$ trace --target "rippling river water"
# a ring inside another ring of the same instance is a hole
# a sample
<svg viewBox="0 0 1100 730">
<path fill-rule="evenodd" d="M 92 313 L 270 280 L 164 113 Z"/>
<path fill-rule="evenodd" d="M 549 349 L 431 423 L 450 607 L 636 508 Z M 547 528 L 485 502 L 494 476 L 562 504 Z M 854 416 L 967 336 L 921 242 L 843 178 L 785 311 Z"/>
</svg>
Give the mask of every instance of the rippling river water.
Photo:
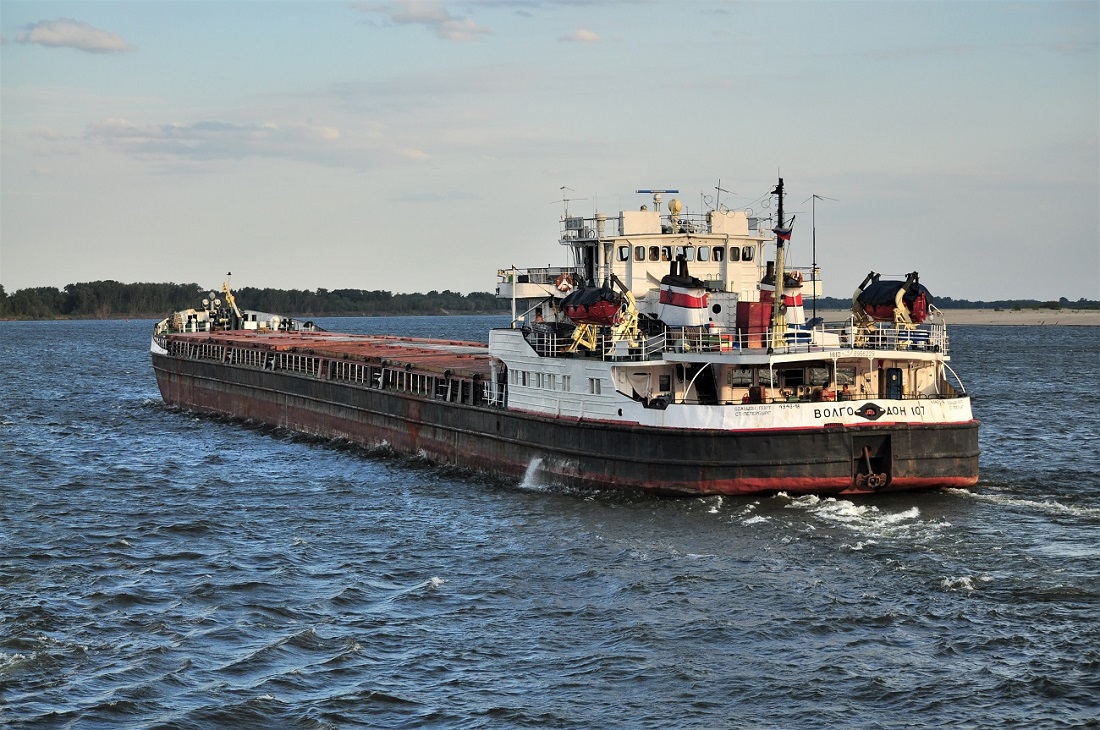
<svg viewBox="0 0 1100 730">
<path fill-rule="evenodd" d="M 147 352 L 150 321 L 121 322 L 0 322 L 0 724 L 42 727 L 553 727 L 572 728 L 1043 727 L 1098 726 L 1100 686 L 1100 407 L 1096 394 L 1100 328 L 955 327 L 953 364 L 974 396 L 982 427 L 982 479 L 976 489 L 861 500 L 775 497 L 668 500 L 493 482 L 406 459 L 174 411 L 160 403 Z M 494 317 L 322 319 L 329 329 L 484 339 Z"/>
</svg>

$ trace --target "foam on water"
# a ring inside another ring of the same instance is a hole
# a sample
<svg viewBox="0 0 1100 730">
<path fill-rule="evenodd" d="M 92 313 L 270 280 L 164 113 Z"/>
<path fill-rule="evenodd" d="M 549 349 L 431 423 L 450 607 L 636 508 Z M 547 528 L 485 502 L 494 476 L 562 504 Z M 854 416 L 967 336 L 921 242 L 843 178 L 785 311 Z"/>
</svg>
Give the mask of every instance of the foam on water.
<svg viewBox="0 0 1100 730">
<path fill-rule="evenodd" d="M 520 488 L 528 490 L 539 490 L 544 487 L 538 481 L 538 474 L 543 462 L 542 458 L 538 457 L 533 457 L 528 465 L 523 478 L 520 483 Z"/>
<path fill-rule="evenodd" d="M 960 490 L 954 489 L 949 491 L 953 494 L 978 501 L 991 503 L 998 506 L 1009 507 L 1028 513 L 1037 512 L 1058 516 L 1066 516 L 1081 517 L 1093 520 L 1100 519 L 1100 507 L 1095 507 L 1084 505 L 1074 505 L 1048 500 L 1036 500 L 1014 497 L 1002 494 L 986 493 L 979 491 Z"/>
<path fill-rule="evenodd" d="M 940 583 L 941 587 L 948 591 L 959 591 L 972 592 L 976 590 L 975 582 L 982 583 L 988 583 L 993 581 L 992 576 L 961 576 L 957 577 L 946 577 L 942 579 Z"/>
<path fill-rule="evenodd" d="M 20 663 L 33 659 L 33 655 L 17 653 L 8 654 L 0 651 L 0 677 L 7 671 L 11 670 Z"/>
<path fill-rule="evenodd" d="M 870 538 L 892 538 L 925 537 L 951 526 L 944 520 L 922 520 L 920 508 L 914 506 L 898 511 L 890 511 L 873 504 L 857 504 L 849 500 L 811 495 L 804 495 L 793 498 L 781 493 L 776 499 L 786 498 L 790 501 L 785 505 L 786 509 L 800 510 L 828 524 L 837 525 Z M 814 525 L 807 525 L 813 530 Z"/>
</svg>

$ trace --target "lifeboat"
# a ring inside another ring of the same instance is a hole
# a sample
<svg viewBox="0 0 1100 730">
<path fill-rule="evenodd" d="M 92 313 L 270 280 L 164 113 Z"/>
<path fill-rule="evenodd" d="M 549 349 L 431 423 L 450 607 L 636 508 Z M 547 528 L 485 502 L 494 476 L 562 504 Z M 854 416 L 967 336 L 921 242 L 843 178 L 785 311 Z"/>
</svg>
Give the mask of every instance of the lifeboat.
<svg viewBox="0 0 1100 730">
<path fill-rule="evenodd" d="M 905 281 L 889 280 L 880 280 L 878 274 L 869 274 L 856 294 L 856 301 L 861 310 L 876 321 L 894 322 L 896 318 L 895 313 L 899 307 L 903 307 L 914 324 L 921 324 L 929 316 L 929 308 L 933 301 L 932 295 L 919 281 L 917 272 L 909 273 Z"/>
<path fill-rule="evenodd" d="M 565 297 L 561 303 L 562 310 L 574 324 L 586 324 L 610 326 L 617 326 L 623 319 L 623 299 L 621 294 L 607 286 L 576 289 Z"/>
<path fill-rule="evenodd" d="M 658 316 L 666 325 L 675 327 L 707 325 L 708 320 L 708 300 L 704 282 L 688 273 L 687 262 L 682 254 L 670 265 L 670 273 L 661 279 L 659 301 Z"/>
</svg>

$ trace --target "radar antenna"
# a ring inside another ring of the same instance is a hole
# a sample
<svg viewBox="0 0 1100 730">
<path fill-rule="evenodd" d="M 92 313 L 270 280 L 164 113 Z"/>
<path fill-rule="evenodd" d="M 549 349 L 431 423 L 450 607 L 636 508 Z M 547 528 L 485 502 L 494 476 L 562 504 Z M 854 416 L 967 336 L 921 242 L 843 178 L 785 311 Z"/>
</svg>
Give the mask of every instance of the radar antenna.
<svg viewBox="0 0 1100 730">
<path fill-rule="evenodd" d="M 661 194 L 677 194 L 680 192 L 676 189 L 640 189 L 635 192 L 643 194 L 653 194 L 654 209 L 659 213 L 661 209 Z"/>
</svg>

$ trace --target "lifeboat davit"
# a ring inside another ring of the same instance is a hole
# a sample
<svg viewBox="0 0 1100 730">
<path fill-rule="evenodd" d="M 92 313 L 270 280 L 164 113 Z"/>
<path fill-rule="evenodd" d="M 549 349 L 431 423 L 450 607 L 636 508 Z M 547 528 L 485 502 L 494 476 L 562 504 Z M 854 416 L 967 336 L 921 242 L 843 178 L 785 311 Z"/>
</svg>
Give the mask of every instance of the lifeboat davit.
<svg viewBox="0 0 1100 730">
<path fill-rule="evenodd" d="M 671 265 L 669 274 L 661 279 L 658 316 L 666 325 L 677 327 L 706 325 L 708 321 L 708 300 L 704 282 L 688 273 L 686 258 L 681 253 Z"/>
<path fill-rule="evenodd" d="M 877 274 L 868 275 L 856 296 L 856 300 L 863 312 L 876 321 L 895 322 L 895 312 L 898 306 L 904 306 L 912 323 L 921 324 L 929 316 L 929 307 L 933 302 L 932 296 L 926 287 L 919 283 L 917 272 L 911 272 L 905 281 L 887 280 L 880 280 Z"/>
<path fill-rule="evenodd" d="M 562 310 L 573 323 L 612 326 L 618 325 L 623 319 L 623 299 L 620 293 L 606 286 L 576 289 L 564 298 L 561 303 Z"/>
</svg>

